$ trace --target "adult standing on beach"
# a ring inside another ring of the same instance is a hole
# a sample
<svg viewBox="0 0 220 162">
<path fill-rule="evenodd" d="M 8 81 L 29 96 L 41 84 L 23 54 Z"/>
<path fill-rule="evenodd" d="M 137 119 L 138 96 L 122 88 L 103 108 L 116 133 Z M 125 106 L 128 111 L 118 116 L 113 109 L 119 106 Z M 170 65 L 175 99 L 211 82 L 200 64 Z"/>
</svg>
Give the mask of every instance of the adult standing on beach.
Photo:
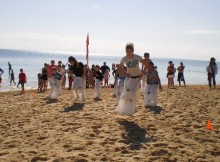
<svg viewBox="0 0 220 162">
<path fill-rule="evenodd" d="M 206 69 L 208 76 L 209 87 L 211 88 L 212 86 L 212 79 L 213 81 L 214 88 L 216 88 L 216 83 L 215 76 L 218 72 L 218 67 L 215 61 L 217 60 L 213 57 L 210 59 L 210 62 Z"/>
<path fill-rule="evenodd" d="M 110 69 L 109 66 L 106 65 L 106 61 L 105 63 L 104 61 L 103 66 L 100 67 L 102 68 L 100 68 L 103 76 L 105 72 L 107 70 L 109 70 L 110 73 Z"/>
<path fill-rule="evenodd" d="M 10 86 L 12 85 L 12 81 L 16 86 L 15 79 L 15 78 L 13 70 L 11 70 L 10 79 Z"/>
<path fill-rule="evenodd" d="M 144 70 L 143 78 L 142 76 L 141 88 L 141 92 L 144 93 L 145 86 L 147 86 L 146 81 L 147 77 L 146 76 L 147 68 L 145 72 Z M 144 59 L 142 59 L 146 62 L 146 66 L 148 67 L 149 60 L 150 61 L 152 60 L 149 59 L 150 55 L 149 53 L 144 53 Z M 144 68 L 142 64 L 142 69 L 141 69 L 143 72 Z"/>
<path fill-rule="evenodd" d="M 168 88 L 174 88 L 174 81 L 176 69 L 174 66 L 173 62 L 171 61 L 168 62 L 167 72 L 168 84 Z"/>
<path fill-rule="evenodd" d="M 186 86 L 185 82 L 184 73 L 183 75 L 185 67 L 183 64 L 183 62 L 180 62 L 180 66 L 177 68 L 178 72 L 177 82 L 178 81 L 179 82 L 179 86 L 181 86 L 181 81 L 183 81 L 184 85 L 185 86 Z"/>
<path fill-rule="evenodd" d="M 85 97 L 86 81 L 86 73 L 87 69 L 82 62 L 78 62 L 73 56 L 70 56 L 68 60 L 70 64 L 70 65 L 69 69 L 71 70 L 75 77 L 74 78 L 73 86 L 74 94 L 74 99 L 75 103 L 79 98 L 79 94 L 78 92 L 79 90 L 82 96 L 82 102 L 85 102 L 86 96 Z"/>
<path fill-rule="evenodd" d="M 47 66 L 49 66 L 45 63 L 44 62 L 44 67 L 42 68 L 42 72 L 41 76 L 40 80 L 41 78 L 40 92 L 42 92 L 46 91 L 47 85 L 48 76 L 47 71 Z"/>
<path fill-rule="evenodd" d="M 122 58 L 120 65 L 120 71 L 124 71 L 123 67 L 125 63 L 127 68 L 126 74 L 126 78 L 124 88 L 121 96 L 119 100 L 118 104 L 116 108 L 116 112 L 120 113 L 122 115 L 132 115 L 135 113 L 136 93 L 138 89 L 140 82 L 140 81 L 142 78 L 143 72 L 146 71 L 146 63 L 142 58 L 141 56 L 134 54 L 134 47 L 133 43 L 127 43 L 125 48 L 126 52 L 126 56 Z M 139 67 L 139 63 L 142 63 L 144 67 L 142 73 Z"/>
<path fill-rule="evenodd" d="M 8 62 L 9 74 L 10 77 L 10 74 L 12 67 L 10 62 Z"/>
</svg>

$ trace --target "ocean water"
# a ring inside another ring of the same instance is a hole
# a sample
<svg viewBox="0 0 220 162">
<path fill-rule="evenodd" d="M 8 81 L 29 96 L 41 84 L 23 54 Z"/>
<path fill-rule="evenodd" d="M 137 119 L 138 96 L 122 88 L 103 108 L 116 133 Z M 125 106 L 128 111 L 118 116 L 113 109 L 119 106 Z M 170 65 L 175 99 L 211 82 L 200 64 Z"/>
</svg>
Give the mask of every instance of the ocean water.
<svg viewBox="0 0 220 162">
<path fill-rule="evenodd" d="M 55 53 L 49 53 L 28 51 L 18 50 L 12 50 L 0 49 L 0 68 L 4 69 L 4 73 L 2 76 L 2 83 L 0 87 L 0 91 L 4 91 L 17 90 L 16 86 L 10 86 L 10 80 L 8 72 L 8 61 L 10 62 L 14 71 L 16 84 L 18 82 L 19 68 L 23 68 L 26 74 L 27 78 L 27 84 L 25 85 L 26 89 L 32 89 L 37 88 L 38 82 L 37 78 L 37 74 L 40 73 L 44 63 L 49 63 L 52 59 L 56 61 L 56 63 L 61 60 L 65 65 L 69 59 L 67 58 L 73 54 L 65 53 L 61 54 Z M 185 66 L 185 71 L 184 75 L 187 84 L 192 84 L 190 85 L 196 84 L 207 85 L 207 80 L 206 67 L 209 63 L 209 60 L 205 61 L 173 59 L 154 58 L 152 54 L 152 60 L 158 68 L 159 75 L 161 80 L 162 84 L 167 84 L 166 71 L 169 59 L 173 61 L 176 68 L 178 67 L 182 60 Z M 89 66 L 91 67 L 92 64 L 97 64 L 101 66 L 103 62 L 107 62 L 107 64 L 111 69 L 112 63 L 119 63 L 123 55 L 119 56 L 95 55 L 89 55 Z M 73 55 L 77 60 L 86 63 L 85 59 L 85 55 Z M 112 83 L 114 82 L 112 74 L 109 82 Z M 216 78 L 218 84 L 220 78 L 218 74 Z M 220 67 L 220 63 L 217 63 L 219 68 Z M 177 74 L 175 79 L 177 79 Z M 177 81 L 174 82 L 177 84 Z"/>
</svg>

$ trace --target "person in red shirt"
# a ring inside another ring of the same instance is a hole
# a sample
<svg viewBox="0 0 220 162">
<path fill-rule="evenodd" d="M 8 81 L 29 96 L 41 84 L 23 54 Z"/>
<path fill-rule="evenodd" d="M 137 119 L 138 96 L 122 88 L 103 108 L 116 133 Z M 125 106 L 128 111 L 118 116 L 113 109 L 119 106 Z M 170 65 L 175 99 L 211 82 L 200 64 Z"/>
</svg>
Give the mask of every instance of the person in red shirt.
<svg viewBox="0 0 220 162">
<path fill-rule="evenodd" d="M 26 75 L 23 71 L 23 69 L 20 69 L 19 79 L 22 89 L 21 95 L 22 94 L 24 94 L 25 93 L 24 84 L 28 82 L 27 81 Z"/>
</svg>

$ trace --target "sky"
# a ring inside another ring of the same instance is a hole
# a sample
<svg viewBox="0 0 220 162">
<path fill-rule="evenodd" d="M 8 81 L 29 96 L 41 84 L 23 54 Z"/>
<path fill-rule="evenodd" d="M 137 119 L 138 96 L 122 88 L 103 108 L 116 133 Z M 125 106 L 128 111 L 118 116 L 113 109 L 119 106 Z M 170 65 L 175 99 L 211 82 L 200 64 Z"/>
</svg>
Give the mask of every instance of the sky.
<svg viewBox="0 0 220 162">
<path fill-rule="evenodd" d="M 86 50 L 85 42 L 87 33 L 89 32 L 90 40 L 90 54 L 97 54 L 116 55 L 125 56 L 125 46 L 127 42 L 133 42 L 135 47 L 135 53 L 141 55 L 145 52 L 149 52 L 151 57 L 168 58 L 194 59 L 199 60 L 208 60 L 214 56 L 219 62 L 220 58 L 220 0 L 0 0 L 0 49 L 16 49 L 49 52 L 68 52 L 85 54 Z"/>
</svg>

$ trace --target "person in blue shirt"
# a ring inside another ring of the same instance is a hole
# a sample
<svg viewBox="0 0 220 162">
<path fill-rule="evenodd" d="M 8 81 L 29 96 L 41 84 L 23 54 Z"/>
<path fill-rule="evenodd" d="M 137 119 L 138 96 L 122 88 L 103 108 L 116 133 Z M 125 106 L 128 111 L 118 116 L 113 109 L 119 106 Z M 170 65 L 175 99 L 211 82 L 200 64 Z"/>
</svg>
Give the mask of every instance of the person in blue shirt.
<svg viewBox="0 0 220 162">
<path fill-rule="evenodd" d="M 62 74 L 59 73 L 57 68 L 55 67 L 53 67 L 52 70 L 52 75 L 55 80 L 62 80 Z"/>
</svg>

